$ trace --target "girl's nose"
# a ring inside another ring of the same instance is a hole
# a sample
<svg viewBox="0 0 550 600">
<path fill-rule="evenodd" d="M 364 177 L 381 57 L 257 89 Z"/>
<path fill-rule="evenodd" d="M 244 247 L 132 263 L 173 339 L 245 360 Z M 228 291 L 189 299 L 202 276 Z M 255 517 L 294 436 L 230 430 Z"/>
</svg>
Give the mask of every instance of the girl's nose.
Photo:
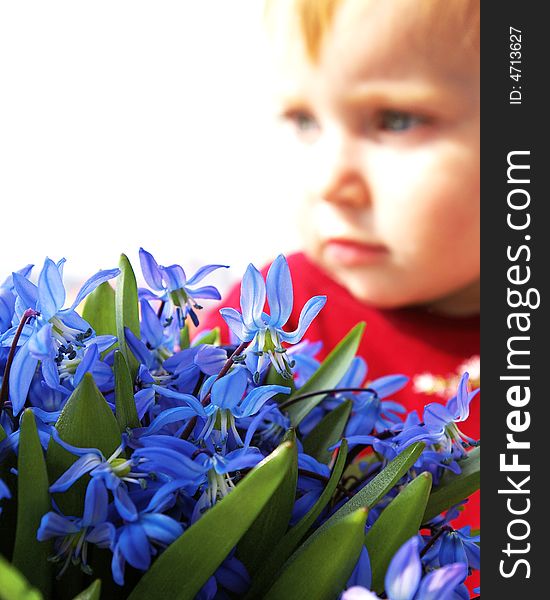
<svg viewBox="0 0 550 600">
<path fill-rule="evenodd" d="M 366 178 L 365 170 L 361 163 L 359 150 L 353 140 L 347 139 L 334 139 L 326 140 L 326 144 L 322 151 L 322 160 L 318 166 L 319 170 L 316 175 L 318 179 L 318 193 L 320 198 L 331 203 L 345 205 L 351 207 L 361 207 L 367 205 L 371 202 L 371 195 Z"/>
</svg>

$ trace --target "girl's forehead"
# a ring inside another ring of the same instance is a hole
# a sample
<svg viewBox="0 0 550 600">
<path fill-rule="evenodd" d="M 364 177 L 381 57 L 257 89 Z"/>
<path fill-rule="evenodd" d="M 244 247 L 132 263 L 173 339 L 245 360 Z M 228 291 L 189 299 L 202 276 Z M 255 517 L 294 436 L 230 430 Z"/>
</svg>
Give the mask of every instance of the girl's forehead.
<svg viewBox="0 0 550 600">
<path fill-rule="evenodd" d="M 268 18 L 276 53 L 280 56 L 290 58 L 289 62 L 299 63 L 300 58 L 314 66 L 330 64 L 331 59 L 343 69 L 358 63 L 364 63 L 364 67 L 386 72 L 404 70 L 408 67 L 405 58 L 413 59 L 421 66 L 451 70 L 471 61 L 477 62 L 479 54 L 479 0 L 359 0 L 278 0 Z M 328 24 L 321 7 L 327 4 L 334 4 Z M 323 26 L 314 27 L 316 19 L 323 22 Z"/>
</svg>

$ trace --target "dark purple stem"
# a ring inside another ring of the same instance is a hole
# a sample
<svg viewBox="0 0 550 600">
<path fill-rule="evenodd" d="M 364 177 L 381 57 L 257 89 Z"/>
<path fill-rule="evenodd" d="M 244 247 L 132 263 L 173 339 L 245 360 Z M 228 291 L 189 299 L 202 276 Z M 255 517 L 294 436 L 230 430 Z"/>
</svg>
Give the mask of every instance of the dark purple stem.
<svg viewBox="0 0 550 600">
<path fill-rule="evenodd" d="M 32 309 L 27 309 L 24 313 L 17 328 L 7 359 L 0 392 L 0 414 L 9 396 L 9 377 L 17 345 L 25 324 L 31 319 L 39 315 L 40 313 Z"/>
<path fill-rule="evenodd" d="M 302 400 L 307 398 L 312 397 L 319 395 L 326 395 L 338 393 L 343 392 L 368 392 L 372 393 L 377 397 L 377 392 L 371 388 L 351 387 L 349 388 L 337 388 L 321 390 L 314 392 L 307 393 L 298 395 L 280 404 L 279 407 L 282 411 L 283 410 L 296 403 Z"/>
</svg>

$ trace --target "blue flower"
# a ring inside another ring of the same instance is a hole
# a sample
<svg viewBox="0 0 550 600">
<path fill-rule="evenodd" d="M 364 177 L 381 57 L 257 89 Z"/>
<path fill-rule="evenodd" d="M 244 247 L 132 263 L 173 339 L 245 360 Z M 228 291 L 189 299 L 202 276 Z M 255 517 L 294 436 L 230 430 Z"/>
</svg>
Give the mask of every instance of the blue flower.
<svg viewBox="0 0 550 600">
<path fill-rule="evenodd" d="M 111 568 L 114 581 L 120 585 L 124 584 L 125 563 L 127 562 L 136 569 L 145 570 L 149 568 L 152 556 L 156 556 L 159 547 L 164 548 L 169 545 L 183 533 L 183 526 L 170 516 L 146 510 L 140 513 L 136 512 L 135 520 L 127 522 L 116 530 L 116 535 L 111 564 Z"/>
<path fill-rule="evenodd" d="M 14 289 L 13 278 L 11 274 L 0 286 L 0 334 L 2 334 L 12 326 L 13 317 L 14 317 L 16 297 Z M 24 278 L 28 277 L 34 265 L 28 265 L 16 273 Z"/>
<path fill-rule="evenodd" d="M 200 400 L 204 401 L 210 393 L 210 403 L 204 406 L 193 396 L 157 386 L 153 387 L 159 394 L 183 401 L 187 406 L 173 408 L 162 412 L 150 425 L 149 432 L 153 433 L 158 431 L 167 424 L 179 421 L 196 415 L 206 419 L 203 429 L 199 435 L 199 439 L 208 438 L 219 421 L 222 439 L 226 439 L 230 430 L 236 442 L 242 447 L 243 443 L 235 426 L 235 418 L 249 417 L 256 414 L 269 399 L 278 394 L 287 394 L 291 391 L 287 387 L 276 385 L 268 385 L 256 387 L 247 393 L 248 379 L 246 370 L 238 366 L 232 369 L 227 375 L 218 379 L 214 376 L 210 377 L 201 388 Z"/>
<path fill-rule="evenodd" d="M 338 392 L 333 399 L 325 400 L 323 405 L 331 410 L 346 399 L 350 398 L 353 404 L 351 416 L 346 427 L 346 436 L 363 435 L 368 435 L 374 430 L 383 431 L 401 422 L 398 414 L 405 413 L 405 408 L 397 402 L 383 400 L 402 389 L 408 381 L 408 377 L 401 375 L 388 375 L 368 383 L 368 389 L 363 392 Z M 355 357 L 352 362 L 347 372 L 335 388 L 355 388 L 364 387 L 368 369 L 366 362 L 360 357 Z"/>
<path fill-rule="evenodd" d="M 118 275 L 119 269 L 100 271 L 84 283 L 71 306 L 63 309 L 66 297 L 66 293 L 62 280 L 64 258 L 56 264 L 47 257 L 38 280 L 38 285 L 35 285 L 19 273 L 12 273 L 14 289 L 16 293 L 15 313 L 20 320 L 26 309 L 32 309 L 39 313 L 32 323 L 25 326 L 18 344 L 19 348 L 15 356 L 10 373 L 9 386 L 10 395 L 14 415 L 18 414 L 24 406 L 31 383 L 39 361 L 51 368 L 52 361 L 61 361 L 66 357 L 70 359 L 76 358 L 78 348 L 84 348 L 86 340 L 94 334 L 90 326 L 76 311 L 76 307 L 100 284 Z M 13 327 L 2 336 L 2 345 L 11 346 L 17 327 Z"/>
<path fill-rule="evenodd" d="M 447 402 L 445 406 L 438 403 L 431 403 L 426 406 L 424 410 L 423 417 L 427 428 L 434 433 L 440 435 L 440 443 L 445 443 L 448 449 L 453 447 L 460 451 L 462 455 L 466 454 L 463 448 L 463 440 L 470 444 L 476 444 L 475 440 L 471 439 L 460 431 L 456 424 L 465 421 L 469 415 L 469 405 L 480 389 L 468 392 L 468 385 L 469 373 L 464 373 L 459 384 L 457 394 Z"/>
<path fill-rule="evenodd" d="M 185 319 L 189 315 L 196 327 L 199 323 L 195 310 L 202 308 L 195 299 L 222 299 L 219 291 L 213 286 L 195 287 L 202 279 L 212 272 L 220 268 L 228 268 L 228 265 L 207 265 L 199 269 L 191 278 L 187 279 L 185 272 L 180 265 L 173 265 L 166 267 L 159 265 L 150 253 L 141 248 L 139 254 L 143 275 L 150 288 L 158 294 L 149 294 L 147 290 L 140 290 L 140 297 L 149 300 L 160 300 L 166 303 L 166 312 L 162 312 L 169 326 L 175 312 L 178 315 L 179 327 L 183 327 Z"/>
<path fill-rule="evenodd" d="M 456 530 L 450 527 L 445 527 L 442 533 L 424 557 L 427 564 L 434 566 L 443 566 L 455 562 L 461 562 L 467 564 L 470 569 L 480 569 L 480 548 L 478 544 L 480 540 L 480 535 L 471 536 L 469 525 Z"/>
<path fill-rule="evenodd" d="M 58 577 L 62 575 L 70 563 L 80 564 L 83 571 L 90 574 L 91 570 L 87 564 L 87 545 L 91 543 L 103 548 L 110 547 L 114 539 L 115 527 L 107 520 L 108 510 L 108 493 L 102 481 L 93 478 L 87 488 L 85 500 L 84 511 L 82 518 L 70 517 L 51 511 L 43 516 L 37 534 L 37 540 L 42 541 L 55 538 L 55 547 L 57 554 L 52 558 L 55 562 L 65 560 Z"/>
<path fill-rule="evenodd" d="M 124 449 L 123 445 L 119 446 L 109 458 L 105 459 L 100 451 L 94 448 L 78 448 L 64 442 L 55 428 L 51 431 L 53 439 L 66 450 L 80 457 L 48 489 L 53 493 L 66 491 L 78 480 L 86 474 L 102 480 L 106 488 L 112 492 L 117 510 L 123 517 L 128 519 L 133 517 L 133 505 L 129 498 L 128 490 L 125 483 L 142 484 L 142 478 L 147 474 L 131 470 L 137 465 L 137 460 L 118 458 Z"/>
<path fill-rule="evenodd" d="M 241 342 L 251 342 L 244 354 L 248 367 L 254 375 L 257 384 L 267 356 L 275 368 L 282 375 L 290 379 L 293 364 L 289 361 L 282 343 L 294 344 L 300 341 L 313 320 L 326 303 L 326 296 L 316 296 L 307 301 L 301 312 L 297 329 L 293 332 L 285 332 L 282 328 L 290 317 L 293 306 L 293 291 L 290 271 L 284 255 L 279 255 L 271 265 L 265 283 L 261 274 L 251 263 L 248 267 L 242 280 L 240 302 L 242 314 L 232 308 L 222 308 L 220 313 L 232 331 Z M 270 315 L 263 312 L 266 296 L 269 307 Z"/>
<path fill-rule="evenodd" d="M 413 537 L 401 547 L 392 559 L 385 576 L 385 589 L 387 600 L 450 600 L 454 594 L 455 588 L 461 584 L 467 575 L 467 568 L 465 564 L 459 563 L 450 564 L 434 571 L 423 577 L 421 561 L 419 555 L 419 537 Z M 353 587 L 342 593 L 342 600 L 378 600 L 378 596 L 372 592 L 362 587 Z"/>
<path fill-rule="evenodd" d="M 238 597 L 244 597 L 250 585 L 250 577 L 243 563 L 234 556 L 236 550 L 232 550 L 229 556 L 225 559 L 212 576 L 197 594 L 195 600 L 214 600 L 216 599 L 229 598 L 223 591 L 227 590 Z"/>
</svg>

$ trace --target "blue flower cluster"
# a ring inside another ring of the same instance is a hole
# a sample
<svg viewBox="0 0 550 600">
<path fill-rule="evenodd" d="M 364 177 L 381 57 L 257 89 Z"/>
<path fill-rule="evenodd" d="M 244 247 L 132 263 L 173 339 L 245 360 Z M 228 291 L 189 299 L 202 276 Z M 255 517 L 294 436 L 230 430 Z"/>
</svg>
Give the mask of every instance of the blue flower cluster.
<svg viewBox="0 0 550 600">
<path fill-rule="evenodd" d="M 87 574 L 94 569 L 95 548 L 110 550 L 112 579 L 124 586 L 127 566 L 145 572 L 157 555 L 235 488 L 240 480 L 278 446 L 291 425 L 284 399 L 297 392 L 321 366 L 315 358 L 321 346 L 301 339 L 327 299 L 323 296 L 312 297 L 303 308 L 295 332 L 284 331 L 293 307 L 292 281 L 285 257 L 275 259 L 265 280 L 253 265 L 248 266 L 241 287 L 241 311 L 225 307 L 220 311 L 239 344 L 221 347 L 214 331 L 190 337 L 188 332 L 199 323 L 200 300 L 221 298 L 214 286 L 197 287 L 203 278 L 225 265 L 207 265 L 188 279 L 181 265 L 160 266 L 150 253 L 140 249 L 140 262 L 147 289 L 139 289 L 140 336 L 126 328 L 125 341 L 138 366 L 132 384 L 138 426 L 122 431 L 118 448 L 108 457 L 97 448 L 78 447 L 64 440 L 55 426 L 69 398 L 89 373 L 112 411 L 116 414 L 114 364 L 117 336 L 110 334 L 99 335 L 76 309 L 99 286 L 119 276 L 119 269 L 102 270 L 85 282 L 68 309 L 63 281 L 63 261 L 46 260 L 34 284 L 31 280 L 31 265 L 13 273 L 0 287 L 0 375 L 2 379 L 0 402 L 0 466 L 18 452 L 22 409 L 33 410 L 43 451 L 55 442 L 73 457 L 72 463 L 50 486 L 51 510 L 43 516 L 36 539 L 53 540 L 59 577 L 76 564 Z M 298 484 L 290 525 L 297 523 L 323 494 L 335 462 L 321 462 L 306 452 L 301 441 L 332 411 L 350 400 L 352 410 L 343 433 L 351 449 L 347 465 L 360 467 L 362 476 L 342 480 L 333 499 L 317 521 L 324 523 L 347 499 L 360 491 L 397 455 L 418 440 L 427 446 L 414 466 L 370 513 L 366 528 L 371 526 L 399 489 L 419 473 L 429 471 L 437 485 L 446 471 L 461 473 L 460 461 L 475 442 L 462 434 L 457 425 L 468 417 L 469 405 L 476 392 L 468 391 L 468 374 L 463 375 L 456 395 L 445 404 L 431 403 L 422 416 L 407 411 L 391 397 L 407 383 L 406 376 L 392 375 L 369 382 L 367 364 L 356 357 L 337 387 L 329 391 L 298 426 Z M 386 597 L 393 599 L 468 598 L 463 583 L 470 570 L 479 568 L 479 539 L 466 528 L 455 531 L 450 523 L 456 509 L 429 522 L 429 534 L 416 536 L 397 552 L 386 574 Z M 251 582 L 244 565 L 232 551 L 197 596 L 202 599 L 222 598 L 226 592 L 243 596 Z M 369 553 L 364 548 L 342 598 L 371 598 Z M 86 492 L 81 514 L 66 514 L 58 500 L 66 491 L 84 483 Z M 0 502 L 5 506 L 13 495 L 0 470 Z"/>
</svg>

